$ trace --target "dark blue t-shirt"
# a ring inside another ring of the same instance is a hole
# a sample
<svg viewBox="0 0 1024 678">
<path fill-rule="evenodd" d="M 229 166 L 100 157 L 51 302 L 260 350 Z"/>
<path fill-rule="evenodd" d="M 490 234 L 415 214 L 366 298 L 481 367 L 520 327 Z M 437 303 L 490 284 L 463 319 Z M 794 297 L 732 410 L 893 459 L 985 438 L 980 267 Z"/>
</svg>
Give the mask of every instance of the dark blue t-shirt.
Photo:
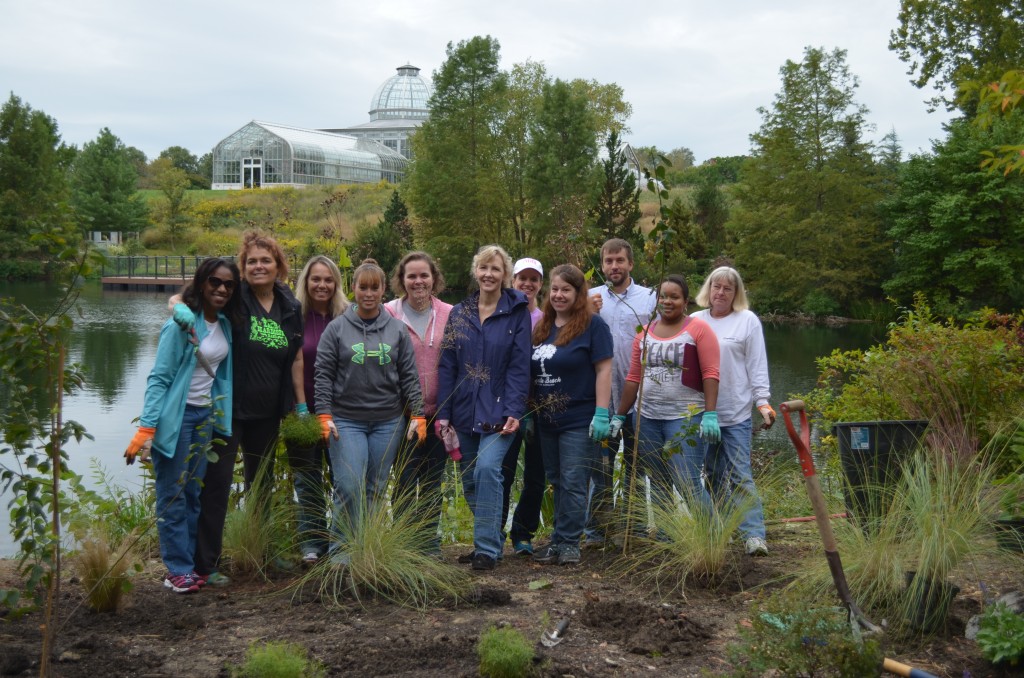
<svg viewBox="0 0 1024 678">
<path fill-rule="evenodd" d="M 554 326 L 546 342 L 534 347 L 531 356 L 531 376 L 533 387 L 531 408 L 538 424 L 547 430 L 562 431 L 588 427 L 593 418 L 596 398 L 596 376 L 595 363 L 613 357 L 613 343 L 609 327 L 600 316 L 593 315 L 588 329 L 564 346 L 553 345 L 560 329 Z"/>
</svg>

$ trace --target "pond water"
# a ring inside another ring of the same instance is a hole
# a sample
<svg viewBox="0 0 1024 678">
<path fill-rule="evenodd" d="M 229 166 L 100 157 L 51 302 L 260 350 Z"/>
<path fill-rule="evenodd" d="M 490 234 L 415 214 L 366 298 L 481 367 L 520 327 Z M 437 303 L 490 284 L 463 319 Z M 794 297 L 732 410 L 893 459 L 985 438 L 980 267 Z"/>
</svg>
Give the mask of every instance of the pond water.
<svg viewBox="0 0 1024 678">
<path fill-rule="evenodd" d="M 87 381 L 84 389 L 65 401 L 64 417 L 81 423 L 95 439 L 68 445 L 71 469 L 87 478 L 87 484 L 94 486 L 93 470 L 97 465 L 119 485 L 131 489 L 142 487 L 140 466 L 125 466 L 122 455 L 135 430 L 134 419 L 140 415 L 147 377 L 154 361 L 160 328 L 167 317 L 166 292 L 103 291 L 98 283 L 89 283 L 83 288 L 78 305 L 82 314 L 76 317 L 68 358 L 82 365 Z M 884 326 L 856 324 L 841 328 L 828 328 L 815 326 L 767 325 L 765 330 L 774 405 L 812 388 L 816 378 L 815 357 L 829 354 L 834 349 L 864 348 L 884 338 Z M 0 297 L 10 298 L 35 310 L 44 310 L 52 304 L 59 291 L 56 286 L 39 283 L 18 283 L 0 282 Z M 8 496 L 0 496 L 4 524 L 0 531 L 0 557 L 12 555 L 15 551 L 6 523 Z M 790 444 L 782 426 L 775 426 L 766 436 L 768 444 L 789 449 Z M 0 464 L 8 464 L 11 460 L 0 457 Z"/>
</svg>

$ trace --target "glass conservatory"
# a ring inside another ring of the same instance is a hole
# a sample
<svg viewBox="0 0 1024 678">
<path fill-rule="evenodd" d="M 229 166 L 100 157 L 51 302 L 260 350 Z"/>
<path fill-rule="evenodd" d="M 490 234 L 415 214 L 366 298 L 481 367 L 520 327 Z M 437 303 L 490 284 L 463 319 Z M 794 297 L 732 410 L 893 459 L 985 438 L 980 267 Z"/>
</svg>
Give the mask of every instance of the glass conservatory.
<svg viewBox="0 0 1024 678">
<path fill-rule="evenodd" d="M 383 180 L 398 184 L 403 176 L 407 160 L 401 153 L 373 140 L 329 132 L 253 121 L 218 143 L 213 152 L 213 189 L 235 189 L 285 185 L 300 187 L 311 184 L 374 183 Z"/>
</svg>

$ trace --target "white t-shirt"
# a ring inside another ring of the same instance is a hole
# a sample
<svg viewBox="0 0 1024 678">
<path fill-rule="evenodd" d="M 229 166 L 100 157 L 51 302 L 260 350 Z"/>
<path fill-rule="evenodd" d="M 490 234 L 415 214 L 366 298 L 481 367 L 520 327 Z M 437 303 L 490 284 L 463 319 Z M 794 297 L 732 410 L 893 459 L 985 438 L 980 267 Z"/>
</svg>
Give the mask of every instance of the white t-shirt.
<svg viewBox="0 0 1024 678">
<path fill-rule="evenodd" d="M 695 313 L 690 316 L 703 319 L 712 329 L 718 338 L 720 350 L 720 377 L 717 407 L 719 424 L 723 426 L 737 425 L 752 417 L 752 405 L 760 406 L 769 402 L 770 390 L 767 361 L 762 325 L 756 315 L 748 310 L 734 312 L 723 318 L 712 318 L 709 308 Z"/>
<path fill-rule="evenodd" d="M 229 346 L 226 338 L 221 330 L 219 321 L 210 322 L 203 319 L 206 325 L 207 332 L 200 343 L 199 350 L 206 359 L 215 375 L 219 365 L 228 356 Z M 204 367 L 197 361 L 191 380 L 187 400 L 188 405 L 203 407 L 211 405 L 211 400 L 210 396 L 214 377 L 209 375 Z"/>
</svg>

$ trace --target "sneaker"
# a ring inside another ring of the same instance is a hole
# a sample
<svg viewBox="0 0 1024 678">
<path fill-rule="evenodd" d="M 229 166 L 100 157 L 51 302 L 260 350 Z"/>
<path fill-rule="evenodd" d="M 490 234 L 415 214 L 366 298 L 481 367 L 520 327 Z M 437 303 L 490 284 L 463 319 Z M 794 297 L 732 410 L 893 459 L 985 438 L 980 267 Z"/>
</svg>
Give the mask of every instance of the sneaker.
<svg viewBox="0 0 1024 678">
<path fill-rule="evenodd" d="M 534 554 L 534 550 L 530 541 L 526 540 L 527 541 L 517 541 L 513 543 L 514 551 L 517 555 L 523 555 L 525 556 Z"/>
<path fill-rule="evenodd" d="M 213 572 L 207 575 L 200 575 L 208 585 L 216 587 L 224 587 L 230 584 L 230 578 L 219 572 Z"/>
<path fill-rule="evenodd" d="M 200 586 L 193 577 L 191 573 L 183 575 L 172 575 L 168 572 L 163 582 L 164 586 L 179 594 L 193 593 L 199 590 Z"/>
<path fill-rule="evenodd" d="M 745 551 L 748 556 L 768 556 L 768 547 L 765 539 L 758 537 L 751 537 L 746 540 L 745 545 Z"/>
<path fill-rule="evenodd" d="M 532 557 L 533 561 L 542 564 L 553 564 L 559 561 L 560 546 L 554 545 L 548 545 L 537 552 Z"/>
<path fill-rule="evenodd" d="M 496 566 L 496 560 L 493 558 L 482 553 L 478 553 L 473 556 L 472 561 L 472 570 L 493 570 Z"/>
<path fill-rule="evenodd" d="M 307 565 L 312 565 L 316 563 L 319 559 L 319 554 L 315 551 L 309 551 L 304 554 L 302 558 L 302 562 Z"/>
<path fill-rule="evenodd" d="M 476 551 L 474 550 L 466 554 L 461 555 L 457 557 L 457 562 L 461 564 L 468 564 L 472 563 L 476 555 Z"/>
<path fill-rule="evenodd" d="M 557 561 L 559 565 L 579 564 L 581 556 L 580 553 L 580 548 L 576 546 L 564 544 L 560 546 Z"/>
<path fill-rule="evenodd" d="M 194 571 L 191 574 L 191 575 L 196 584 L 201 588 L 207 584 L 207 576 L 200 575 Z"/>
</svg>

